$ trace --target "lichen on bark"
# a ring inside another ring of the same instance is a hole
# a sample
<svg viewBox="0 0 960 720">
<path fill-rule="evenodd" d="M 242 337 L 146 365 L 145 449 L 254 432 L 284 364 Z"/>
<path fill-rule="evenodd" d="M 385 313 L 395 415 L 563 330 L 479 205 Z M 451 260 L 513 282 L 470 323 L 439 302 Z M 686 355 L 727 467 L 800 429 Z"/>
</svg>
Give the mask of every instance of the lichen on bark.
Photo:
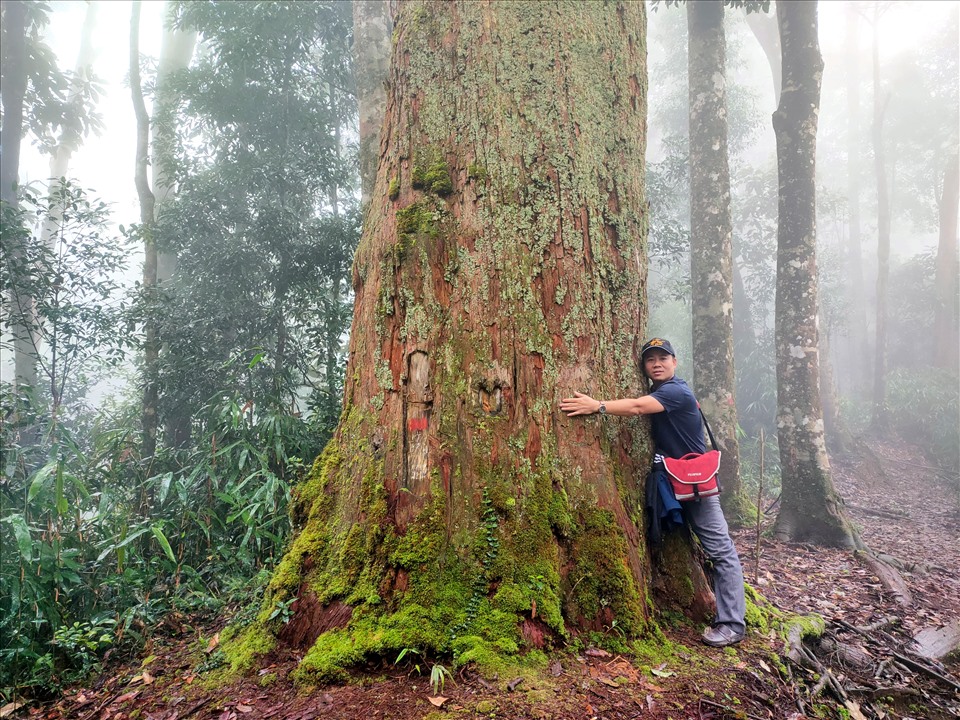
<svg viewBox="0 0 960 720">
<path fill-rule="evenodd" d="M 816 246 L 816 207 L 815 168 L 817 121 L 823 65 L 817 37 L 817 8 L 815 3 L 780 2 L 777 9 L 783 55 L 784 81 L 778 108 L 773 117 L 778 150 L 779 204 L 776 303 L 776 339 L 778 402 L 777 423 L 782 473 L 781 507 L 774 531 L 783 539 L 854 548 L 853 532 L 844 515 L 833 483 L 826 448 L 820 398 L 818 304 Z"/>
<path fill-rule="evenodd" d="M 334 678 L 348 665 L 405 648 L 453 655 L 455 662 L 484 662 L 549 645 L 576 633 L 620 628 L 634 636 L 653 629 L 649 568 L 642 532 L 642 484 L 649 459 L 646 432 L 628 422 L 567 419 L 557 408 L 558 399 L 579 390 L 612 397 L 640 394 L 638 351 L 645 323 L 646 227 L 643 177 L 646 109 L 645 8 L 641 2 L 461 2 L 403 2 L 398 11 L 378 174 L 354 264 L 355 308 L 343 419 L 294 504 L 302 528 L 273 579 L 259 624 L 307 651 L 299 675 L 304 682 Z M 272 608 L 293 598 L 293 618 L 283 628 L 268 620 Z"/>
<path fill-rule="evenodd" d="M 733 345 L 733 263 L 726 102 L 724 8 L 722 3 L 692 0 L 686 6 L 689 37 L 689 108 L 692 324 L 695 392 L 722 449 L 721 477 L 725 488 L 721 501 L 731 523 L 739 524 L 748 504 L 741 492 Z"/>
</svg>

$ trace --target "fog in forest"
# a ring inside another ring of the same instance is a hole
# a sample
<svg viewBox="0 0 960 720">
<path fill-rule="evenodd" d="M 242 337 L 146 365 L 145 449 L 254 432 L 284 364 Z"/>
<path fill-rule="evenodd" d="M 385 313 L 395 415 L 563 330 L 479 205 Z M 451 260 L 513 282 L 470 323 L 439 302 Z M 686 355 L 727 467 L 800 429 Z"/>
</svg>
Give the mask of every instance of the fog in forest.
<svg viewBox="0 0 960 720">
<path fill-rule="evenodd" d="M 0 620 L 0 689 L 31 683 L 37 693 L 55 692 L 55 681 L 32 665 L 66 621 L 131 637 L 177 604 L 170 598 L 238 593 L 259 573 L 260 592 L 310 508 L 297 489 L 330 439 L 350 422 L 343 396 L 361 386 L 359 367 L 371 368 L 381 391 L 369 403 L 379 413 L 394 381 L 389 353 L 348 358 L 354 293 L 363 276 L 353 258 L 372 210 L 412 189 L 376 177 L 388 55 L 369 57 L 391 43 L 390 27 L 373 22 L 357 35 L 352 2 L 245 3 L 5 2 L 3 6 L 3 148 L 2 481 L 0 485 L 0 614 L 18 615 L 18 627 Z M 816 152 L 816 243 L 820 403 L 828 450 L 839 453 L 871 440 L 910 443 L 956 492 L 943 502 L 960 503 L 960 287 L 957 250 L 960 2 L 819 2 L 819 36 L 823 65 Z M 711 81 L 725 87 L 732 240 L 732 338 L 740 488 L 774 516 L 780 491 L 776 333 L 778 222 L 777 143 L 771 119 L 779 104 L 781 53 L 774 4 L 733 3 L 724 16 L 726 74 Z M 648 3 L 646 200 L 649 204 L 645 336 L 669 337 L 677 351 L 680 375 L 694 385 L 698 370 L 693 331 L 688 24 L 683 4 Z M 441 200 L 488 178 L 478 163 L 451 175 L 435 157 L 411 187 Z M 422 239 L 434 232 L 435 216 L 397 211 L 385 228 L 401 233 L 392 250 L 398 268 L 414 251 L 401 232 Z M 504 385 L 499 378 L 468 392 L 499 409 Z M 411 311 L 396 343 L 440 321 Z M 405 289 L 392 288 L 378 317 L 386 324 Z M 94 661 L 83 656 L 61 678 L 79 677 Z M 51 591 L 53 576 L 76 605 L 70 610 Z M 371 153 L 372 177 L 360 178 L 365 153 Z M 139 63 L 131 76 L 131 37 Z"/>
<path fill-rule="evenodd" d="M 938 405 L 945 419 L 957 416 L 956 406 L 941 405 L 955 394 L 956 334 L 946 341 L 952 361 L 937 363 L 933 322 L 934 293 L 945 176 L 954 159 L 949 150 L 957 135 L 957 4 L 821 3 L 820 34 L 824 66 L 817 153 L 817 230 L 822 334 L 827 335 L 836 388 L 846 406 L 846 421 L 862 428 L 869 423 L 874 389 L 878 262 L 878 221 L 874 95 L 879 91 L 879 116 L 889 198 L 890 224 L 886 322 L 890 414 L 907 430 Z M 773 417 L 776 394 L 771 353 L 776 235 L 776 148 L 770 117 L 776 108 L 773 73 L 761 42 L 775 41 L 776 26 L 771 17 L 731 12 L 726 15 L 730 156 L 734 248 L 746 296 L 735 309 L 738 411 L 748 434 Z M 689 348 L 689 261 L 684 249 L 688 228 L 687 179 L 682 171 L 686 150 L 686 23 L 682 13 L 661 10 L 650 14 L 650 142 L 647 159 L 650 200 L 654 208 L 651 232 L 651 331 L 676 336 L 682 348 Z M 955 423 L 942 437 L 944 452 L 957 455 Z M 879 90 L 874 89 L 874 42 L 879 60 Z M 939 390 L 917 396 L 927 381 L 938 383 Z M 917 378 L 917 366 L 932 369 L 926 380 Z M 736 313 L 750 317 L 751 326 L 737 325 Z M 856 208 L 851 211 L 850 188 L 857 190 Z M 947 273 L 956 256 L 942 258 Z M 953 284 L 950 297 L 955 308 L 958 287 Z"/>
</svg>

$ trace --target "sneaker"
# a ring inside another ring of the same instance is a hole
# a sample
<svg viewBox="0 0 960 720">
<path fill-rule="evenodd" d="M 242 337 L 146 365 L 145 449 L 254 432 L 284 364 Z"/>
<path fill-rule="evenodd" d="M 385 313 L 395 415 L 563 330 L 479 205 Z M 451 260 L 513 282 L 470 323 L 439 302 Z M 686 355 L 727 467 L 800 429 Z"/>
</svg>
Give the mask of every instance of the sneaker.
<svg viewBox="0 0 960 720">
<path fill-rule="evenodd" d="M 744 639 L 744 632 L 739 632 L 727 625 L 719 624 L 708 628 L 702 633 L 702 640 L 706 645 L 714 647 L 726 647 L 738 643 Z"/>
</svg>

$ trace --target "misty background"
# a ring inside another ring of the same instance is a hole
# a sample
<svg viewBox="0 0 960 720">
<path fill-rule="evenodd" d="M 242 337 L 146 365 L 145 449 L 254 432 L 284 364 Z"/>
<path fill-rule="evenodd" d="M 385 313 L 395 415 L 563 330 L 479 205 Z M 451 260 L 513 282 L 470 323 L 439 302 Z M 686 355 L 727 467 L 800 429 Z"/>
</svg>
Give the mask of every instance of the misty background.
<svg viewBox="0 0 960 720">
<path fill-rule="evenodd" d="M 46 218 L 57 217 L 46 251 L 33 256 L 6 250 L 3 374 L 3 481 L 0 521 L 4 547 L 0 579 L 9 601 L 1 627 L 0 686 L 30 683 L 50 691 L 94 666 L 102 632 L 135 637 L 170 608 L 219 603 L 271 569 L 288 539 L 290 493 L 335 429 L 340 413 L 351 309 L 351 261 L 362 221 L 358 113 L 352 73 L 351 3 L 296 3 L 272 15 L 266 3 L 142 3 L 139 26 L 142 92 L 148 114 L 160 122 L 163 159 L 152 162 L 151 181 L 176 191 L 149 226 L 134 181 L 138 135 L 130 78 L 131 2 L 31 4 L 32 46 L 49 49 L 30 58 L 56 67 L 29 71 L 49 84 L 27 86 L 28 115 L 19 163 L 20 217 L 4 216 L 4 243 L 16 226 L 39 238 Z M 817 223 L 822 351 L 831 368 L 821 390 L 849 435 L 900 439 L 920 445 L 934 470 L 956 479 L 960 462 L 958 346 L 935 358 L 935 278 L 952 277 L 952 331 L 956 337 L 958 313 L 956 218 L 952 254 L 941 254 L 945 179 L 958 144 L 958 2 L 820 2 L 820 43 L 825 63 L 817 151 Z M 754 492 L 761 430 L 776 474 L 776 377 L 773 339 L 777 230 L 776 146 L 772 126 L 778 70 L 769 61 L 772 16 L 728 9 L 725 22 L 734 255 L 739 279 L 734 289 L 736 386 L 745 490 Z M 649 98 L 647 188 L 651 208 L 648 334 L 668 336 L 679 352 L 680 375 L 692 381 L 686 20 L 683 10 L 661 4 L 648 15 Z M 48 297 L 49 327 L 34 347 L 39 373 L 27 400 L 16 390 L 8 288 L 19 280 L 38 297 Z M 156 79 L 170 7 L 197 38 L 186 68 L 170 75 L 163 98 Z M 890 218 L 889 261 L 878 261 L 880 200 L 875 158 L 884 155 Z M 145 291 L 143 267 L 149 242 L 168 273 L 160 291 Z M 49 184 L 52 152 L 72 142 L 65 187 Z M 165 340 L 154 348 L 156 397 L 143 397 L 150 332 Z M 56 634 L 76 648 L 69 662 L 46 657 L 44 643 Z M 67 619 L 81 618 L 93 651 L 62 630 Z M 289 82 L 288 104 L 278 107 L 268 87 Z M 149 453 L 139 433 L 148 416 L 157 426 Z M 878 326 L 886 336 L 883 364 L 876 361 Z M 73 130 L 55 114 L 73 103 Z M 53 587 L 71 591 L 75 605 L 69 611 Z M 70 78 L 82 78 L 80 94 L 71 96 Z M 85 32 L 90 55 L 78 68 Z M 887 310 L 878 315 L 878 286 Z M 765 492 L 778 493 L 776 476 Z"/>
</svg>

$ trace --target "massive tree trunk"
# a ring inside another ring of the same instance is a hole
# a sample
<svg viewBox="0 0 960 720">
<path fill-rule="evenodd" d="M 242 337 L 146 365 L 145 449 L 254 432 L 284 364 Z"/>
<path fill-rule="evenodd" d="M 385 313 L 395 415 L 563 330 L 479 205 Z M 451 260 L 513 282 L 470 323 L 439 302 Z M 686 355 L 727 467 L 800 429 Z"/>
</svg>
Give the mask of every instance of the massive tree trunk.
<svg viewBox="0 0 960 720">
<path fill-rule="evenodd" d="M 853 3 L 849 3 L 847 9 L 846 46 L 845 70 L 846 75 L 847 123 L 847 188 L 848 210 L 847 259 L 846 271 L 848 279 L 850 330 L 843 354 L 845 366 L 850 378 L 850 384 L 856 395 L 862 398 L 866 397 L 870 373 L 868 348 L 866 292 L 863 274 L 860 219 L 860 94 L 859 38 L 858 27 L 859 12 Z"/>
<path fill-rule="evenodd" d="M 934 361 L 937 366 L 957 372 L 960 364 L 960 306 L 957 301 L 960 288 L 958 280 L 958 205 L 960 201 L 960 158 L 955 148 L 947 157 L 944 173 L 943 186 L 939 206 L 939 240 L 935 276 L 935 294 L 936 300 L 934 324 Z"/>
<path fill-rule="evenodd" d="M 0 94 L 3 110 L 3 119 L 0 137 L 0 201 L 12 207 L 18 207 L 18 188 L 20 150 L 24 118 L 24 101 L 27 83 L 27 54 L 26 47 L 27 13 L 26 3 L 19 0 L 10 0 L 4 3 L 3 14 L 2 56 L 4 81 Z M 36 351 L 31 328 L 28 322 L 13 321 L 11 327 L 15 367 L 14 378 L 14 390 L 37 385 Z M 30 318 L 33 314 L 33 298 L 12 290 L 9 300 L 11 313 L 20 318 Z"/>
<path fill-rule="evenodd" d="M 570 419 L 557 412 L 558 399 L 580 390 L 607 397 L 639 394 L 638 348 L 645 322 L 645 9 L 643 3 L 515 3 L 463 1 L 444 3 L 411 2 L 400 5 L 377 179 L 354 264 L 355 307 L 343 413 L 337 432 L 293 502 L 294 521 L 302 528 L 271 582 L 260 623 L 244 637 L 262 652 L 279 640 L 309 649 L 299 671 L 304 680 L 335 676 L 345 664 L 407 648 L 451 653 L 459 664 L 544 644 L 580 628 L 640 633 L 649 624 L 649 569 L 641 530 L 642 486 L 650 451 L 641 425 L 602 418 Z M 274 607 L 295 598 L 293 618 L 281 628 L 268 622 Z"/>
<path fill-rule="evenodd" d="M 367 207 L 375 183 L 380 152 L 380 131 L 384 115 L 386 99 L 385 83 L 389 66 L 391 45 L 391 23 L 389 0 L 353 0 L 353 63 L 359 115 L 359 151 L 361 186 L 361 203 L 363 208 Z"/>
<path fill-rule="evenodd" d="M 872 428 L 881 433 L 888 428 L 889 422 L 886 409 L 886 372 L 887 290 L 889 272 L 891 218 L 889 194 L 886 171 L 886 161 L 883 140 L 883 120 L 889 96 L 884 97 L 880 84 L 879 45 L 879 26 L 881 9 L 878 3 L 874 8 L 873 33 L 873 125 L 872 130 L 874 154 L 874 165 L 877 188 L 877 266 L 875 331 Z"/>
<path fill-rule="evenodd" d="M 724 482 L 723 506 L 731 522 L 736 522 L 743 511 L 740 487 L 733 349 L 733 269 L 725 78 L 725 38 L 723 24 L 723 4 L 704 0 L 690 0 L 686 5 L 688 32 L 688 55 L 692 319 L 693 355 L 695 366 L 695 392 L 722 448 L 721 476 Z"/>
<path fill-rule="evenodd" d="M 818 42 L 817 4 L 798 0 L 782 0 L 776 4 L 783 57 L 783 90 L 773 120 L 778 152 L 779 204 L 776 302 L 776 337 L 778 404 L 777 423 L 782 472 L 782 502 L 775 528 L 778 538 L 795 541 L 809 541 L 831 546 L 854 547 L 854 540 L 834 489 L 825 444 L 820 398 L 816 238 L 816 206 L 815 171 L 817 122 L 823 65 Z"/>
</svg>

